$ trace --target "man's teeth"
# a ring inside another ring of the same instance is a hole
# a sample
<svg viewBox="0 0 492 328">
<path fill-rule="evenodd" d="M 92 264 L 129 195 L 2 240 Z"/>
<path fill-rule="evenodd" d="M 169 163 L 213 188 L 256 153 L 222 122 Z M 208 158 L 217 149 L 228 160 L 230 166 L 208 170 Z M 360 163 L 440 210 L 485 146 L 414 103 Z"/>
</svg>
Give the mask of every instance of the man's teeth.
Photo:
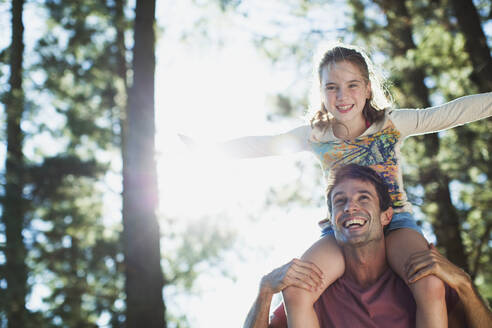
<svg viewBox="0 0 492 328">
<path fill-rule="evenodd" d="M 361 219 L 350 219 L 344 223 L 344 227 L 346 228 L 350 227 L 350 226 L 355 224 L 360 226 L 364 225 L 365 221 Z"/>
</svg>

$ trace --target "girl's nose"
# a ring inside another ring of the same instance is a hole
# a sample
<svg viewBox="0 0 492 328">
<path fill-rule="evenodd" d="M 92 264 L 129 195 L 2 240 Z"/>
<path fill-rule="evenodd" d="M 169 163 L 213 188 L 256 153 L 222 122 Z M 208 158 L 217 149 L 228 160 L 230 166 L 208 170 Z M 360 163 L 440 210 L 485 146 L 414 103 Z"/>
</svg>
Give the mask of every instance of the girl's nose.
<svg viewBox="0 0 492 328">
<path fill-rule="evenodd" d="M 343 99 L 345 92 L 344 94 L 343 88 L 338 88 L 336 96 L 337 96 L 337 99 Z"/>
</svg>

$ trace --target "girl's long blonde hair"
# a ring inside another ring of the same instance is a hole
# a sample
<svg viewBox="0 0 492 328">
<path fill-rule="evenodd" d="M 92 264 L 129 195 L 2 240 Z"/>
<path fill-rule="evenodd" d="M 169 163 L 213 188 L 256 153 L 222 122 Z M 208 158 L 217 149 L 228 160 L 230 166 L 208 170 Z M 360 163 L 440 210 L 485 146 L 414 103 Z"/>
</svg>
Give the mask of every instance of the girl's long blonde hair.
<svg viewBox="0 0 492 328">
<path fill-rule="evenodd" d="M 360 49 L 354 46 L 340 43 L 335 43 L 326 48 L 315 57 L 313 75 L 313 86 L 312 99 L 316 98 L 318 103 L 321 99 L 320 95 L 321 81 L 321 72 L 324 66 L 343 61 L 347 61 L 358 67 L 366 83 L 371 83 L 371 95 L 364 107 L 363 114 L 366 120 L 371 124 L 383 118 L 385 112 L 391 105 L 389 93 L 385 89 L 383 85 L 384 80 L 381 75 L 375 69 L 373 64 L 366 54 Z M 314 113 L 310 119 L 311 126 L 324 132 L 329 127 L 333 120 L 332 116 L 321 101 L 321 106 L 316 109 L 309 111 Z M 312 100 L 312 104 L 316 103 Z"/>
</svg>

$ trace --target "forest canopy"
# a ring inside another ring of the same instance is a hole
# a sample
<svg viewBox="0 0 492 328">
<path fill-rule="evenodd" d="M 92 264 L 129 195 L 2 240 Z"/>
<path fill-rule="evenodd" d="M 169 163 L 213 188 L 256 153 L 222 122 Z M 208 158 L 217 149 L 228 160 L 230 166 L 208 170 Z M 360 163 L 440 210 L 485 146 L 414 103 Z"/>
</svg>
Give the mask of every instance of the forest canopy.
<svg viewBox="0 0 492 328">
<path fill-rule="evenodd" d="M 249 291 L 257 287 L 256 282 L 244 281 L 238 268 L 263 270 L 259 257 L 272 259 L 278 249 L 264 245 L 275 245 L 293 253 L 280 238 L 294 239 L 285 226 L 298 227 L 300 250 L 317 237 L 316 221 L 326 213 L 319 164 L 303 156 L 236 163 L 189 155 L 176 134 L 182 132 L 213 139 L 272 129 L 272 133 L 298 123 L 310 106 L 312 56 L 321 43 L 336 40 L 363 47 L 381 69 L 396 108 L 425 108 L 471 94 L 492 91 L 492 5 L 486 0 L 396 0 L 294 0 L 290 1 L 190 0 L 174 4 L 164 1 L 32 1 L 0 1 L 0 117 L 2 124 L 0 140 L 0 327 L 206 327 L 208 321 L 196 317 L 192 306 L 215 280 L 225 286 L 244 283 Z M 411 138 L 404 145 L 404 181 L 420 224 L 444 255 L 468 273 L 483 297 L 492 303 L 492 154 L 492 122 L 490 118 L 447 131 Z M 246 308 L 233 313 L 235 323 L 219 320 L 224 327 L 241 324 Z M 216 308 L 227 308 L 229 299 L 210 302 Z M 260 237 L 266 241 L 260 249 L 254 248 Z"/>
</svg>

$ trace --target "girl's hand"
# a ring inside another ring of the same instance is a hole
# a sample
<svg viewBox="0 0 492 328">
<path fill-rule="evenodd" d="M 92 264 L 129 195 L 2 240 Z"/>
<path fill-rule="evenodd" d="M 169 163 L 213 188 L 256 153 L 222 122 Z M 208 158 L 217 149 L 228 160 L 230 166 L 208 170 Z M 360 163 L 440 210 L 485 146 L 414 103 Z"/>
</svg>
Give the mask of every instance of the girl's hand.
<svg viewBox="0 0 492 328">
<path fill-rule="evenodd" d="M 293 259 L 288 263 L 274 270 L 262 278 L 261 285 L 261 289 L 265 290 L 273 294 L 277 293 L 290 286 L 294 286 L 305 289 L 309 291 L 314 291 L 319 289 L 323 284 L 323 273 L 314 263 L 297 259 Z"/>
<path fill-rule="evenodd" d="M 180 134 L 178 134 L 178 136 L 183 143 L 187 146 L 189 150 L 194 151 L 196 151 L 198 148 L 198 144 L 191 138 L 187 136 Z"/>
<path fill-rule="evenodd" d="M 456 289 L 462 284 L 470 281 L 469 275 L 464 271 L 452 263 L 437 250 L 433 244 L 431 244 L 429 250 L 412 254 L 406 264 L 406 271 L 409 283 L 412 283 L 428 275 L 435 275 L 454 289 Z"/>
</svg>

